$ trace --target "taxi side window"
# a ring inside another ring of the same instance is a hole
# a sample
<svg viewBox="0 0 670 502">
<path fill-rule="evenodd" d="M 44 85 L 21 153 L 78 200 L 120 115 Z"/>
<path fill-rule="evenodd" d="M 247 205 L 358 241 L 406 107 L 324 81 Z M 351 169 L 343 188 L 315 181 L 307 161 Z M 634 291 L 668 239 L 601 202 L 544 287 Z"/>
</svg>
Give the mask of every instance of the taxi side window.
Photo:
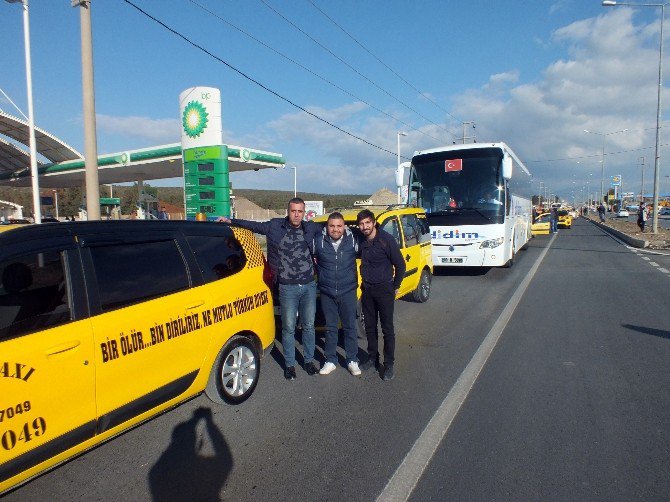
<svg viewBox="0 0 670 502">
<path fill-rule="evenodd" d="M 431 236 L 430 229 L 428 223 L 425 218 L 417 218 L 418 227 L 419 235 L 419 243 L 431 242 Z"/>
<path fill-rule="evenodd" d="M 180 250 L 174 240 L 102 246 L 89 248 L 96 276 L 102 311 L 108 311 L 186 289 L 190 286 L 187 269 Z"/>
<path fill-rule="evenodd" d="M 65 278 L 64 256 L 62 252 L 51 251 L 47 252 L 28 254 L 10 259 L 0 264 L 0 277 L 2 281 L 0 292 L 0 340 L 50 328 L 71 321 L 70 301 Z"/>
<path fill-rule="evenodd" d="M 400 235 L 399 226 L 396 217 L 391 217 L 383 222 L 380 226 L 381 229 L 387 232 L 393 236 L 400 247 L 402 247 L 401 237 Z"/>
<path fill-rule="evenodd" d="M 402 215 L 401 220 L 403 232 L 405 239 L 405 246 L 410 247 L 418 244 L 418 239 L 417 230 L 418 224 L 416 221 L 416 215 Z"/>
<path fill-rule="evenodd" d="M 243 269 L 246 263 L 246 256 L 241 246 L 230 231 L 230 235 L 225 237 L 190 235 L 186 237 L 189 245 L 194 253 L 199 267 L 206 283 L 211 282 L 233 275 Z"/>
</svg>

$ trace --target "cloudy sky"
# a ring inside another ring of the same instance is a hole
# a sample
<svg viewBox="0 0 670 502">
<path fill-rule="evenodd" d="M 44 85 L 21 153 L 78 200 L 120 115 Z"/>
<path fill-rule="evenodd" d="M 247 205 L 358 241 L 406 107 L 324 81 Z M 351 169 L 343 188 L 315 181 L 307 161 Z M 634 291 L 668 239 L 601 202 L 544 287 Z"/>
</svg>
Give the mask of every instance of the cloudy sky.
<svg viewBox="0 0 670 502">
<path fill-rule="evenodd" d="M 383 0 L 131 0 L 95 0 L 92 5 L 98 144 L 100 154 L 179 141 L 178 94 L 186 88 L 200 84 L 222 89 L 224 142 L 281 153 L 290 165 L 298 166 L 298 191 L 330 193 L 370 193 L 383 186 L 393 188 L 398 130 L 409 134 L 401 139 L 401 155 L 408 160 L 415 151 L 460 141 L 464 122 L 474 121 L 475 129 L 466 126 L 466 136 L 476 135 L 477 142 L 505 141 L 530 168 L 536 189 L 540 181 L 568 200 L 583 193 L 588 182 L 591 192 L 599 190 L 604 140 L 606 186 L 611 175 L 623 174 L 624 190 L 640 192 L 644 157 L 646 191 L 650 192 L 654 161 L 660 8 L 602 7 L 598 1 L 574 0 L 460 0 L 423 1 Z M 30 13 L 36 123 L 83 152 L 78 11 L 67 1 L 33 2 Z M 0 87 L 22 110 L 26 110 L 23 39 L 20 7 L 4 3 L 0 4 L 0 42 L 3 52 Z M 293 189 L 292 170 L 233 174 L 234 187 Z M 662 192 L 670 192 L 670 165 L 661 149 Z M 0 109 L 18 115 L 13 105 L 0 93 Z M 135 8 L 132 3 L 169 27 L 172 32 Z M 178 184 L 180 180 L 166 180 L 152 184 Z M 661 145 L 667 142 L 661 128 Z"/>
</svg>

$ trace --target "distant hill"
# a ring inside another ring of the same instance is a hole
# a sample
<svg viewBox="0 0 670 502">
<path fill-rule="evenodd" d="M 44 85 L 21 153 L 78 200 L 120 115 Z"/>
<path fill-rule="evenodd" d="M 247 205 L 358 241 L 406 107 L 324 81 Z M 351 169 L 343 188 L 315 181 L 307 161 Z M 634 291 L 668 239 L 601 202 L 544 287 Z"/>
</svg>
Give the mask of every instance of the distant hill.
<svg viewBox="0 0 670 502">
<path fill-rule="evenodd" d="M 234 189 L 232 194 L 242 196 L 248 199 L 264 209 L 281 209 L 285 208 L 287 203 L 293 196 L 293 191 L 287 191 L 261 190 L 251 189 Z M 354 201 L 367 199 L 370 194 L 334 195 L 302 192 L 298 192 L 298 196 L 304 200 L 313 201 L 323 201 L 326 210 L 338 207 L 345 207 L 352 206 Z"/>
<path fill-rule="evenodd" d="M 287 203 L 293 196 L 293 191 L 258 190 L 252 189 L 234 189 L 232 194 L 242 196 L 264 209 L 284 209 Z M 368 199 L 371 194 L 360 194 L 338 195 L 299 192 L 298 196 L 306 200 L 323 201 L 325 210 L 331 210 L 336 207 L 348 207 L 353 205 L 354 201 Z M 58 189 L 59 216 L 69 216 L 76 215 L 82 200 L 82 192 L 81 188 Z M 0 199 L 24 205 L 24 214 L 29 215 L 32 211 L 32 189 L 28 187 L 0 187 Z M 157 197 L 161 202 L 176 206 L 183 207 L 184 200 L 183 187 L 155 187 L 145 183 L 144 190 L 148 193 Z M 129 214 L 133 209 L 138 197 L 138 186 L 126 186 L 114 185 L 112 191 L 114 196 L 122 199 L 122 214 Z M 110 187 L 105 185 L 100 187 L 100 197 L 109 197 Z M 48 206 L 42 206 L 43 214 L 55 214 L 55 208 Z M 44 188 L 39 191 L 45 196 L 53 196 L 53 190 Z"/>
</svg>

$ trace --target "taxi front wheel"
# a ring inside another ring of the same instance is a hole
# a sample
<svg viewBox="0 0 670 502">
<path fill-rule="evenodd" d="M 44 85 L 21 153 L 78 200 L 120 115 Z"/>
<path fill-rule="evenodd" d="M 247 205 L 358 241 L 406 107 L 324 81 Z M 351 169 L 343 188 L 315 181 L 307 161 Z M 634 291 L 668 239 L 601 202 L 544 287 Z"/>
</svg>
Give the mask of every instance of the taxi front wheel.
<svg viewBox="0 0 670 502">
<path fill-rule="evenodd" d="M 209 382 L 205 392 L 212 401 L 220 403 L 224 402 L 232 404 L 238 404 L 249 398 L 256 387 L 260 373 L 260 359 L 258 351 L 251 340 L 238 334 L 230 340 L 221 350 L 213 367 Z"/>
</svg>

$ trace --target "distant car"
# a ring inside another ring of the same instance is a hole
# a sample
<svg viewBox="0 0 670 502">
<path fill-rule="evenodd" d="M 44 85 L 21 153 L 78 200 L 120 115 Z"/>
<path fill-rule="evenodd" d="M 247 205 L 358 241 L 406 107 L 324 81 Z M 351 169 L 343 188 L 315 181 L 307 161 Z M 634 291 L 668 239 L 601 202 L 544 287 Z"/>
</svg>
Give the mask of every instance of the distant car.
<svg viewBox="0 0 670 502">
<path fill-rule="evenodd" d="M 630 215 L 628 210 L 624 208 L 620 208 L 616 215 L 619 218 L 625 217 L 629 217 Z"/>
<path fill-rule="evenodd" d="M 670 207 L 662 207 L 660 210 L 659 215 L 670 215 Z"/>
<path fill-rule="evenodd" d="M 532 224 L 531 229 L 531 233 L 533 236 L 538 235 L 546 235 L 550 234 L 550 227 L 551 213 L 541 213 L 535 220 Z"/>
<path fill-rule="evenodd" d="M 558 216 L 557 227 L 570 229 L 572 224 L 572 216 L 568 210 L 562 209 L 558 209 Z"/>
</svg>

